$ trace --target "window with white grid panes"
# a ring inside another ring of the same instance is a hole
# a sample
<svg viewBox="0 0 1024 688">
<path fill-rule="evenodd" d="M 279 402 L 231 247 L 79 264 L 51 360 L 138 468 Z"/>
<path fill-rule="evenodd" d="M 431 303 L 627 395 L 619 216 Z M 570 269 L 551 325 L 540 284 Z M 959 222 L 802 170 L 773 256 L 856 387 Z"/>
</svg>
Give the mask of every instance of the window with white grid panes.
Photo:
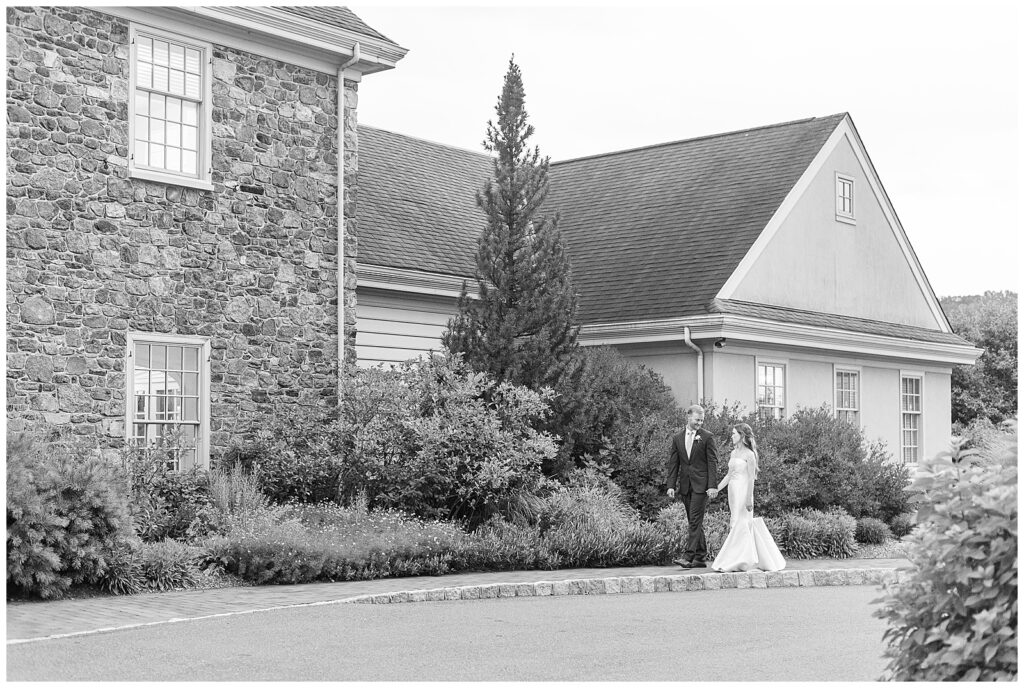
<svg viewBox="0 0 1024 688">
<path fill-rule="evenodd" d="M 138 444 L 149 446 L 162 446 L 171 449 L 168 470 L 187 470 L 197 464 L 203 421 L 202 385 L 203 359 L 203 346 L 193 344 L 177 344 L 136 340 L 133 351 L 132 438 Z"/>
<path fill-rule="evenodd" d="M 836 371 L 836 391 L 835 408 L 837 417 L 857 426 L 859 422 L 859 373 L 854 371 Z"/>
<path fill-rule="evenodd" d="M 780 419 L 785 416 L 785 366 L 781 364 L 757 364 L 757 402 L 758 410 L 762 417 Z"/>
<path fill-rule="evenodd" d="M 918 462 L 920 453 L 920 439 L 922 415 L 922 382 L 921 377 L 901 376 L 901 448 L 903 463 L 913 464 Z"/>
<path fill-rule="evenodd" d="M 836 213 L 837 219 L 852 221 L 854 218 L 854 178 L 836 173 Z"/>
<path fill-rule="evenodd" d="M 206 48 L 138 29 L 134 36 L 132 72 L 134 115 L 132 130 L 134 167 L 195 178 L 203 177 L 204 98 L 208 57 Z"/>
</svg>

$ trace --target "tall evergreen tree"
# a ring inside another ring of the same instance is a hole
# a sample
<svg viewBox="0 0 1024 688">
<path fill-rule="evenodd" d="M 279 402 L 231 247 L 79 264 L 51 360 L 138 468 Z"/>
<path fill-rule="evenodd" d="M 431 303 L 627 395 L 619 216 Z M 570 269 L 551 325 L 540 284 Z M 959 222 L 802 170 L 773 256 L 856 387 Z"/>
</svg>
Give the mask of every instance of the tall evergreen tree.
<svg viewBox="0 0 1024 688">
<path fill-rule="evenodd" d="M 459 313 L 450 320 L 442 341 L 451 352 L 462 353 L 472 368 L 493 374 L 496 378 L 535 388 L 556 383 L 576 345 L 578 328 L 576 323 L 577 301 L 570 274 L 570 265 L 558 229 L 558 217 L 546 218 L 538 215 L 549 189 L 549 159 L 540 157 L 539 148 L 527 146 L 535 128 L 528 123 L 522 76 L 512 57 L 496 107 L 497 124 L 489 120 L 484 148 L 495 155 L 493 177 L 476 196 L 477 205 L 485 212 L 487 223 L 477 243 L 476 277 L 480 285 L 479 298 L 470 298 L 465 283 L 458 303 Z"/>
</svg>

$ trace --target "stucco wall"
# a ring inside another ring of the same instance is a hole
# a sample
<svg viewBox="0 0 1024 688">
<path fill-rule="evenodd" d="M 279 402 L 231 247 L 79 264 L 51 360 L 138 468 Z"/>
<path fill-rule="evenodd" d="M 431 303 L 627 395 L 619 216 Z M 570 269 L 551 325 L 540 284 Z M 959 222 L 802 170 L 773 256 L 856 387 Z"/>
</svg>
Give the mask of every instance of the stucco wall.
<svg viewBox="0 0 1024 688">
<path fill-rule="evenodd" d="M 834 407 L 834 372 L 836 366 L 858 370 L 860 374 L 860 411 L 861 425 L 869 441 L 882 440 L 894 458 L 900 457 L 900 371 L 908 370 L 925 372 L 925 409 L 922 456 L 929 456 L 947 449 L 951 414 L 949 367 L 916 365 L 900 361 L 829 354 L 825 352 L 797 349 L 771 350 L 731 341 L 725 349 L 705 350 L 707 399 L 719 405 L 736 403 L 748 412 L 756 408 L 756 361 L 782 362 L 787 366 L 787 415 L 801 408 Z M 696 355 L 688 350 L 666 351 L 662 345 L 644 344 L 618 348 L 625 354 L 662 374 L 668 381 L 677 380 L 672 387 L 678 403 L 688 406 L 696 397 Z"/>
<path fill-rule="evenodd" d="M 697 354 L 681 343 L 660 343 L 658 344 L 639 344 L 621 345 L 615 347 L 621 354 L 647 367 L 662 376 L 666 384 L 670 387 L 677 402 L 684 407 L 699 401 L 697 382 Z M 707 370 L 707 358 L 705 362 Z"/>
<path fill-rule="evenodd" d="M 77 8 L 8 8 L 7 379 L 9 429 L 16 430 L 38 423 L 65 426 L 82 435 L 96 435 L 106 447 L 117 447 L 124 438 L 126 334 L 131 331 L 201 336 L 211 341 L 211 445 L 224 446 L 257 415 L 282 403 L 332 403 L 336 395 L 337 345 L 337 78 L 216 44 L 212 56 L 213 192 L 127 178 L 129 22 L 93 10 Z M 357 145 L 355 127 L 356 83 L 345 82 L 346 160 L 348 237 L 353 234 Z M 354 277 L 355 244 L 346 244 L 348 285 Z M 354 304 L 354 289 L 349 288 L 345 301 Z"/>
<path fill-rule="evenodd" d="M 866 171 L 860 165 L 848 140 L 843 138 L 784 221 L 731 298 L 748 301 L 938 329 L 932 313 L 876 197 L 868 184 Z M 837 171 L 855 177 L 855 226 L 838 221 L 835 212 L 835 175 Z"/>
</svg>

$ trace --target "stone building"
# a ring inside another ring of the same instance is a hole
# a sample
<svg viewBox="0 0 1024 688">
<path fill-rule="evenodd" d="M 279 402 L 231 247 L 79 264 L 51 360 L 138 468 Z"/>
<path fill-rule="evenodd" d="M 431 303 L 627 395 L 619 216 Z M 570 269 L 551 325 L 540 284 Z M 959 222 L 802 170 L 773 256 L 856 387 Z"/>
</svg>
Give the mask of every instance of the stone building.
<svg viewBox="0 0 1024 688">
<path fill-rule="evenodd" d="M 96 439 L 111 452 L 127 438 L 157 439 L 178 423 L 194 448 L 181 456 L 180 468 L 203 463 L 260 412 L 288 403 L 331 403 L 337 398 L 339 357 L 354 358 L 355 216 L 358 143 L 356 124 L 357 90 L 362 76 L 393 67 L 406 51 L 344 8 L 124 8 L 28 7 L 7 9 L 7 408 L 9 433 L 42 423 Z M 337 189 L 345 189 L 340 213 Z"/>
</svg>

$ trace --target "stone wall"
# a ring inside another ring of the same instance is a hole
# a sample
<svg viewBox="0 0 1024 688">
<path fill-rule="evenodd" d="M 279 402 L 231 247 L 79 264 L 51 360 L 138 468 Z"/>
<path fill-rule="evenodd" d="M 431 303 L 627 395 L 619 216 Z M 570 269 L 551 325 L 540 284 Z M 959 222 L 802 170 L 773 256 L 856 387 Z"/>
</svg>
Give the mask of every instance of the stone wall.
<svg viewBox="0 0 1024 688">
<path fill-rule="evenodd" d="M 337 400 L 337 78 L 228 47 L 213 45 L 213 192 L 128 178 L 129 23 L 125 20 L 82 8 L 8 8 L 7 383 L 9 432 L 41 423 L 69 428 L 77 435 L 97 435 L 104 447 L 116 448 L 124 439 L 126 332 L 133 331 L 205 336 L 211 341 L 211 446 L 223 447 L 255 417 L 285 403 L 330 404 Z M 357 145 L 355 123 L 356 83 L 345 82 L 345 111 L 346 243 L 346 356 L 353 356 L 355 275 L 354 214 Z"/>
</svg>

